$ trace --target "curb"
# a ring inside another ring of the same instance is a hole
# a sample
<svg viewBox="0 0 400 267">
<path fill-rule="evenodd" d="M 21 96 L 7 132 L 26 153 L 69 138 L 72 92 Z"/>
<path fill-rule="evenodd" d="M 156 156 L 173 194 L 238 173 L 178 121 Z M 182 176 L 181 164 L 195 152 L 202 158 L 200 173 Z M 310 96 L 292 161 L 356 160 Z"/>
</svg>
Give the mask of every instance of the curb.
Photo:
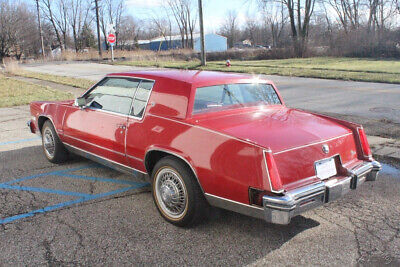
<svg viewBox="0 0 400 267">
<path fill-rule="evenodd" d="M 376 155 L 380 157 L 387 158 L 393 160 L 400 161 L 400 140 L 393 139 L 389 138 L 385 138 L 374 136 L 367 136 L 369 142 L 371 147 L 371 151 Z"/>
</svg>

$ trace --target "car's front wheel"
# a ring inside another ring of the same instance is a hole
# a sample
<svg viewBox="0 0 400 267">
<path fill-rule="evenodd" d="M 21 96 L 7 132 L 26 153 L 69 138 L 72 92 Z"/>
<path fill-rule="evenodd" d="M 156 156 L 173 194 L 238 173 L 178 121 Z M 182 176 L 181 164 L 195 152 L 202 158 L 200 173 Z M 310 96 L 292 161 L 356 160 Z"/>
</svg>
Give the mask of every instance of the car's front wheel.
<svg viewBox="0 0 400 267">
<path fill-rule="evenodd" d="M 208 208 L 208 205 L 194 175 L 188 166 L 181 161 L 173 157 L 169 156 L 161 159 L 155 166 L 152 173 L 152 188 L 153 198 L 158 210 L 164 219 L 173 224 L 179 226 L 187 226 L 199 223 L 205 218 L 205 215 Z"/>
<path fill-rule="evenodd" d="M 58 136 L 53 125 L 50 120 L 48 120 L 43 124 L 42 131 L 42 145 L 44 153 L 46 157 L 50 162 L 55 163 L 60 163 L 65 162 L 68 158 L 68 152 L 58 137 Z"/>
</svg>

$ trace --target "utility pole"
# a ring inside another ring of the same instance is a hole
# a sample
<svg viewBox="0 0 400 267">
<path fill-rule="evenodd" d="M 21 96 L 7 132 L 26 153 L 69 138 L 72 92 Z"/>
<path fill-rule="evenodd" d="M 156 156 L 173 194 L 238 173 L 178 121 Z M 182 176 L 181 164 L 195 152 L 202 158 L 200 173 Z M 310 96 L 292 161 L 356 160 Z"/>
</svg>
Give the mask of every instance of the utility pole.
<svg viewBox="0 0 400 267">
<path fill-rule="evenodd" d="M 201 48 L 201 65 L 204 66 L 206 65 L 206 61 L 205 44 L 204 34 L 203 19 L 202 2 L 202 0 L 198 0 L 199 17 L 200 29 Z"/>
<path fill-rule="evenodd" d="M 42 30 L 40 15 L 39 2 L 39 0 L 36 0 L 37 10 L 38 23 L 40 39 L 41 43 L 41 47 L 43 59 L 45 58 L 44 43 L 43 35 Z"/>
<path fill-rule="evenodd" d="M 96 15 L 97 29 L 98 48 L 99 56 L 102 58 L 101 40 L 100 35 L 100 28 L 99 17 L 99 13 L 98 0 L 94 0 L 95 2 Z"/>
</svg>

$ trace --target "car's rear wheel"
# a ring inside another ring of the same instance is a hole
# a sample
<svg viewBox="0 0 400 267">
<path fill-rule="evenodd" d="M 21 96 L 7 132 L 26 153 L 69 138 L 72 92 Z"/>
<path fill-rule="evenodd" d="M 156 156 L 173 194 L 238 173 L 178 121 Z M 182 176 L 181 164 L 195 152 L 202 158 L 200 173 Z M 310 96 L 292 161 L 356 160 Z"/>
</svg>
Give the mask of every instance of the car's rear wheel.
<svg viewBox="0 0 400 267">
<path fill-rule="evenodd" d="M 60 163 L 65 162 L 68 158 L 68 152 L 65 148 L 61 141 L 60 141 L 56 132 L 50 120 L 48 120 L 43 124 L 42 131 L 42 145 L 44 153 L 46 157 L 50 162 L 55 163 Z"/>
<path fill-rule="evenodd" d="M 171 156 L 168 156 L 161 159 L 155 166 L 152 173 L 152 188 L 154 201 L 158 210 L 164 219 L 173 224 L 179 226 L 187 226 L 196 224 L 202 221 L 205 217 L 208 205 L 194 175 L 188 166 L 181 161 Z"/>
</svg>

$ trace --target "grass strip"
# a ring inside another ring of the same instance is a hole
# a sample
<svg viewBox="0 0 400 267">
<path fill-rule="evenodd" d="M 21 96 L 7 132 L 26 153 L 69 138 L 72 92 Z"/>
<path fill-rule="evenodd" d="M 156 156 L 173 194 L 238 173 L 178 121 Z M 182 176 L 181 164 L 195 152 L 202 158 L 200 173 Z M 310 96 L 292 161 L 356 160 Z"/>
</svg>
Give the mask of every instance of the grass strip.
<svg viewBox="0 0 400 267">
<path fill-rule="evenodd" d="M 33 101 L 46 101 L 65 100 L 74 98 L 72 94 L 53 89 L 49 87 L 42 86 L 27 82 L 14 79 L 0 74 L 0 107 L 8 107 L 15 106 L 24 105 L 28 104 Z"/>
</svg>

